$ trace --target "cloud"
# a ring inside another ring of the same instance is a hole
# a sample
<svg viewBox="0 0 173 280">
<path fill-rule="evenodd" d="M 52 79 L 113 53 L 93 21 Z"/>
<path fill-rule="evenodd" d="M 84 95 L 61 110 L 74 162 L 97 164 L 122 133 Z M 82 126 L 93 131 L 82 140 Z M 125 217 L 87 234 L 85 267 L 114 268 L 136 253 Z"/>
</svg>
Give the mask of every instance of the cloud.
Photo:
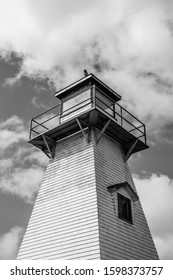
<svg viewBox="0 0 173 280">
<path fill-rule="evenodd" d="M 8 193 L 19 196 L 20 197 L 27 203 L 33 203 L 36 195 L 39 189 L 43 176 L 44 172 L 42 168 L 37 167 L 31 167 L 26 169 L 22 168 L 16 168 L 10 172 L 6 173 L 0 180 L 0 188 L 3 192 Z"/>
<path fill-rule="evenodd" d="M 13 160 L 11 158 L 7 158 L 5 159 L 1 159 L 0 162 L 0 167 L 1 173 L 5 171 L 5 172 L 13 166 Z"/>
<path fill-rule="evenodd" d="M 156 245 L 161 259 L 173 259 L 173 224 L 172 220 L 173 206 L 172 202 L 173 192 L 173 180 L 167 176 L 162 174 L 153 174 L 151 175 L 145 174 L 145 176 L 141 177 L 138 175 L 134 175 L 134 179 L 142 205 L 143 205 L 146 216 Z"/>
<path fill-rule="evenodd" d="M 4 192 L 9 194 L 16 195 L 22 199 L 27 203 L 33 203 L 37 192 L 40 186 L 43 176 L 45 167 L 48 162 L 47 157 L 39 150 L 26 143 L 26 136 L 28 135 L 27 128 L 27 123 L 22 119 L 16 116 L 12 116 L 5 121 L 1 121 L 0 126 L 1 131 L 0 146 L 0 150 L 2 159 L 0 159 L 0 190 Z"/>
<path fill-rule="evenodd" d="M 27 128 L 24 120 L 20 119 L 19 117 L 14 115 L 15 116 L 12 116 L 5 121 L 1 121 L 0 124 L 0 151 L 2 152 L 9 147 L 20 142 L 21 141 L 26 141 L 28 136 Z"/>
<path fill-rule="evenodd" d="M 3 260 L 12 260 L 16 259 L 20 244 L 21 240 L 23 236 L 23 228 L 19 227 L 16 226 L 16 227 L 11 228 L 9 232 L 5 233 L 0 235 L 0 259 Z"/>
<path fill-rule="evenodd" d="M 28 166 L 37 166 L 42 167 L 44 168 L 48 163 L 48 159 L 45 155 L 41 150 L 29 145 L 26 146 L 22 147 L 21 147 L 17 149 L 18 150 L 14 152 L 13 158 L 15 159 L 15 163 L 19 164 L 19 163 L 23 166 L 27 165 Z"/>
<path fill-rule="evenodd" d="M 1 0 L 1 18 L 2 23 L 0 27 L 0 54 L 6 61 L 10 58 L 9 53 L 13 51 L 21 58 L 19 71 L 14 78 L 10 77 L 7 81 L 11 84 L 24 75 L 37 80 L 47 77 L 58 89 L 81 77 L 84 68 L 87 68 L 89 72 L 93 72 L 115 89 L 123 96 L 123 104 L 146 122 L 150 132 L 160 132 L 163 126 L 171 123 L 173 118 L 173 112 L 171 104 L 173 103 L 173 85 L 172 78 L 173 66 L 172 62 L 173 56 L 172 50 L 173 46 L 173 24 L 172 17 L 173 5 L 172 1 L 150 0 L 141 1 L 133 0 L 128 1 L 123 0 L 95 1 L 83 1 L 75 0 L 72 5 L 70 1 L 51 1 L 51 6 L 48 0 L 39 1 L 18 0 L 14 3 L 9 0 Z M 37 100 L 33 98 L 33 103 L 37 105 Z"/>
<path fill-rule="evenodd" d="M 34 96 L 31 101 L 31 102 L 36 108 L 40 109 L 41 108 L 45 110 L 48 110 L 49 108 L 39 101 L 38 103 L 38 97 L 36 96 Z"/>
<path fill-rule="evenodd" d="M 161 259 L 169 260 L 173 260 L 173 236 L 170 235 L 170 236 L 164 239 L 163 238 L 155 237 L 154 242 L 155 240 L 155 244 L 159 251 L 159 256 L 160 254 Z"/>
</svg>

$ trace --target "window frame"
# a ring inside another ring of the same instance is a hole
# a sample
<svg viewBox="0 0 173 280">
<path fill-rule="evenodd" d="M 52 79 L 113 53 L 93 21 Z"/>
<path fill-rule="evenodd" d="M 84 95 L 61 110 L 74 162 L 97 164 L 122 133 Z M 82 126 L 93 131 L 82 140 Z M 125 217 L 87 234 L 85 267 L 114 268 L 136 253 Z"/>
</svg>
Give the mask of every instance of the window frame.
<svg viewBox="0 0 173 280">
<path fill-rule="evenodd" d="M 129 198 L 125 196 L 120 193 L 117 193 L 118 212 L 118 218 L 122 220 L 131 224 L 133 224 L 132 213 L 132 206 L 131 199 L 129 199 Z M 123 200 L 125 203 L 124 209 L 122 208 L 123 206 Z M 125 208 L 126 206 L 126 210 Z"/>
</svg>

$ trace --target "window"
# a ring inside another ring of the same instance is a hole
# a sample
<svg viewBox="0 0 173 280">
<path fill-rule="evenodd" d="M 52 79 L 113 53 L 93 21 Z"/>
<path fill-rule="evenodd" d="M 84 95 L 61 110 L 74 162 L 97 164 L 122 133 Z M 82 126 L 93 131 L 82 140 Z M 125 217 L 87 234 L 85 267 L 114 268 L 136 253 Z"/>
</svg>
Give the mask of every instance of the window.
<svg viewBox="0 0 173 280">
<path fill-rule="evenodd" d="M 118 218 L 130 223 L 132 223 L 132 215 L 131 204 L 131 200 L 128 198 L 118 193 L 117 192 L 118 202 Z"/>
<path fill-rule="evenodd" d="M 112 116 L 114 115 L 114 103 L 116 102 L 114 102 L 108 98 L 106 97 L 97 90 L 96 91 L 96 105 L 100 108 L 107 112 L 108 113 Z"/>
<path fill-rule="evenodd" d="M 65 112 L 67 111 L 68 113 L 73 111 L 77 109 L 75 108 L 79 108 L 85 105 L 85 104 L 90 102 L 90 90 L 91 89 L 87 90 L 74 96 L 75 97 L 71 96 L 71 98 L 66 101 L 63 102 L 63 113 L 65 110 Z"/>
<path fill-rule="evenodd" d="M 63 122 L 68 120 L 71 118 L 73 118 L 78 115 L 83 113 L 85 111 L 91 108 L 90 91 L 90 89 L 89 89 L 84 92 L 76 94 L 78 95 L 72 96 L 71 97 L 71 98 L 67 100 L 63 101 L 63 107 L 62 111 L 61 122 Z"/>
</svg>

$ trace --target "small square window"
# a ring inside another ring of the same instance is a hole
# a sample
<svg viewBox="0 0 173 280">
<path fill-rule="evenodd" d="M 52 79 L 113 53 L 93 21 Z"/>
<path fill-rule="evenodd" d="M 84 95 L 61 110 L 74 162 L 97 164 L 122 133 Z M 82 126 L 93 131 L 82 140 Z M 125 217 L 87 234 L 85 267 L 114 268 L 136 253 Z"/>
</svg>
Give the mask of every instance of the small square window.
<svg viewBox="0 0 173 280">
<path fill-rule="evenodd" d="M 118 193 L 117 192 L 118 202 L 118 218 L 130 223 L 132 223 L 132 215 L 131 204 L 131 200 L 128 198 Z"/>
</svg>

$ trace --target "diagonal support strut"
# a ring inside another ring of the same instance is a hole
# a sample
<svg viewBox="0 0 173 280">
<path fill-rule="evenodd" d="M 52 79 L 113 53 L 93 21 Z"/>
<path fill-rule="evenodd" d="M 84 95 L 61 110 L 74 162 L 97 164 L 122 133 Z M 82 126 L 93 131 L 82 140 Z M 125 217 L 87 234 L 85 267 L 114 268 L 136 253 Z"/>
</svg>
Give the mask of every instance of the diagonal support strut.
<svg viewBox="0 0 173 280">
<path fill-rule="evenodd" d="M 81 131 L 87 143 L 89 143 L 89 141 L 87 137 L 87 135 L 83 128 L 82 127 L 82 126 L 78 118 L 76 118 L 76 120 Z"/>
<path fill-rule="evenodd" d="M 45 154 L 48 156 L 49 156 L 49 158 L 53 159 L 54 157 L 55 152 L 55 148 L 56 142 L 47 136 L 46 135 L 42 135 L 42 137 L 46 146 L 46 147 L 48 151 L 49 152 Z"/>
<path fill-rule="evenodd" d="M 127 161 L 130 157 L 132 153 L 132 152 L 136 145 L 138 141 L 138 137 L 132 144 L 129 149 L 125 156 L 125 161 Z"/>
<path fill-rule="evenodd" d="M 97 145 L 98 143 L 104 132 L 105 132 L 111 121 L 111 119 L 109 119 L 105 124 L 98 137 L 96 143 L 97 141 Z"/>
</svg>

